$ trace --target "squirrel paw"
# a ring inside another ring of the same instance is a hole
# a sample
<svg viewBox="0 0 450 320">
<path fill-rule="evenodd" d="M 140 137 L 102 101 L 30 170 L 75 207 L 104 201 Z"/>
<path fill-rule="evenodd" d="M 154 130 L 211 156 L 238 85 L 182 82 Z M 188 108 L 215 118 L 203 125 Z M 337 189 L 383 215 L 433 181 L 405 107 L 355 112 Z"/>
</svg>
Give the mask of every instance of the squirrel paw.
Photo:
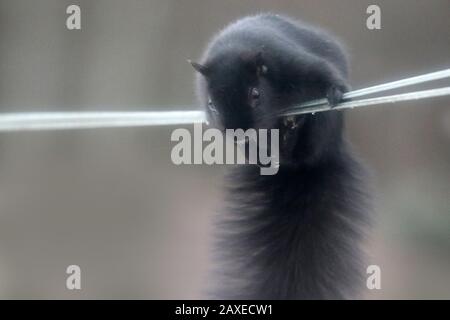
<svg viewBox="0 0 450 320">
<path fill-rule="evenodd" d="M 336 86 L 332 86 L 327 90 L 326 97 L 328 100 L 329 105 L 333 108 L 343 100 L 344 89 L 340 87 Z"/>
</svg>

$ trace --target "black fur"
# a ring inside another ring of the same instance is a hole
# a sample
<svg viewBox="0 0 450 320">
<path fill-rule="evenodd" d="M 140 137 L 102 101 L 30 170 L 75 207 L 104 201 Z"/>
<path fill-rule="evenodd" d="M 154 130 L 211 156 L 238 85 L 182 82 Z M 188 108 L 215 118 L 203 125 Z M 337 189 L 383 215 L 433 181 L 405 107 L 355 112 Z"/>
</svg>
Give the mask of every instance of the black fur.
<svg viewBox="0 0 450 320">
<path fill-rule="evenodd" d="M 340 45 L 326 33 L 279 15 L 265 14 L 244 18 L 228 26 L 213 39 L 199 64 L 193 64 L 198 71 L 198 91 L 200 100 L 207 108 L 211 124 L 219 128 L 255 128 L 280 129 L 280 169 L 275 176 L 262 176 L 258 167 L 249 165 L 233 168 L 229 176 L 228 211 L 220 223 L 218 247 L 221 257 L 215 297 L 229 299 L 312 299 L 353 297 L 357 288 L 365 284 L 361 277 L 364 268 L 359 264 L 360 252 L 361 228 L 367 221 L 366 187 L 364 183 L 365 171 L 352 154 L 343 134 L 343 114 L 339 110 L 285 119 L 275 116 L 279 111 L 292 105 L 316 98 L 328 97 L 331 105 L 338 103 L 347 88 L 347 60 Z M 260 94 L 256 103 L 248 94 L 255 87 Z"/>
</svg>

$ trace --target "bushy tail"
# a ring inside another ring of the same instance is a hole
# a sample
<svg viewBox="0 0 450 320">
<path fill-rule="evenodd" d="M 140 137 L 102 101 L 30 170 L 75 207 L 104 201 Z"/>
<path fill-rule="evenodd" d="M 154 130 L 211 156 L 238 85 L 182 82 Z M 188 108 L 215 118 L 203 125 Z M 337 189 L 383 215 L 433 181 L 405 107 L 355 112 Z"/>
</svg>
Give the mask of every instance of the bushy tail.
<svg viewBox="0 0 450 320">
<path fill-rule="evenodd" d="M 333 158 L 313 166 L 294 168 L 281 168 L 276 176 L 261 176 L 257 167 L 246 167 L 236 168 L 229 177 L 228 207 L 218 223 L 219 236 L 216 248 L 219 255 L 215 297 L 222 299 L 337 299 L 354 297 L 357 289 L 364 285 L 362 275 L 365 269 L 361 263 L 361 243 L 364 227 L 368 221 L 367 187 L 364 182 L 365 171 L 346 148 Z"/>
</svg>

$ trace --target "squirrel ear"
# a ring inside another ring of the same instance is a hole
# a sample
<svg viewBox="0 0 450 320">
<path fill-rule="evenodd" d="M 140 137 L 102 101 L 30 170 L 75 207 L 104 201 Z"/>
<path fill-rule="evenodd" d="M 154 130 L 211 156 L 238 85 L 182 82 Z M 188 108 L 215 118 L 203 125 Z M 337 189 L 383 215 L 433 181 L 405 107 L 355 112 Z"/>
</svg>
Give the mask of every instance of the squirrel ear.
<svg viewBox="0 0 450 320">
<path fill-rule="evenodd" d="M 195 70 L 204 76 L 207 76 L 208 72 L 208 71 L 207 67 L 198 63 L 192 61 L 188 59 L 188 63 L 190 63 Z"/>
</svg>

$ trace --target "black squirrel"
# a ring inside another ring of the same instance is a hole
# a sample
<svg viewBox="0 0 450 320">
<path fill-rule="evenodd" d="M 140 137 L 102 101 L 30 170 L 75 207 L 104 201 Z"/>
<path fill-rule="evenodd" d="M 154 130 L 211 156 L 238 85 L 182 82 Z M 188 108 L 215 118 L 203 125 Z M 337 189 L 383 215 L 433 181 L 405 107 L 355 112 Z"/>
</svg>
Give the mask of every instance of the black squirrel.
<svg viewBox="0 0 450 320">
<path fill-rule="evenodd" d="M 200 61 L 191 63 L 198 73 L 197 80 L 198 98 L 206 108 L 211 125 L 221 129 L 280 129 L 280 166 L 277 175 L 261 175 L 257 165 L 234 166 L 228 178 L 228 211 L 219 223 L 217 250 L 221 257 L 218 284 L 213 297 L 223 299 L 335 299 L 355 297 L 358 288 L 364 286 L 361 243 L 370 210 L 365 168 L 356 158 L 343 135 L 343 112 L 335 110 L 314 114 L 280 117 L 276 114 L 290 106 L 318 98 L 328 97 L 331 106 L 341 102 L 343 93 L 349 90 L 347 57 L 340 44 L 326 33 L 291 18 L 274 14 L 261 14 L 240 19 L 223 29 L 210 43 Z"/>
</svg>

